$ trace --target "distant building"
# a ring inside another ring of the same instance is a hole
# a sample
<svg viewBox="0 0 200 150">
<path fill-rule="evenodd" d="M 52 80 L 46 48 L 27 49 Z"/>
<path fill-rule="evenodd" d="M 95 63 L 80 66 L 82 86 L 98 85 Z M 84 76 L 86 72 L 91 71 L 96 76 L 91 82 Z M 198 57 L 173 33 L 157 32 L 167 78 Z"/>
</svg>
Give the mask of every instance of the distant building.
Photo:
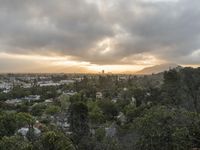
<svg viewBox="0 0 200 150">
<path fill-rule="evenodd" d="M 54 86 L 58 86 L 62 84 L 56 83 L 43 83 L 38 85 L 41 87 Z"/>
<path fill-rule="evenodd" d="M 116 103 L 118 99 L 117 98 L 113 98 L 111 101 L 114 103 Z"/>
<path fill-rule="evenodd" d="M 103 97 L 103 96 L 102 92 L 97 92 L 96 95 L 97 100 L 98 99 L 102 99 Z"/>
<path fill-rule="evenodd" d="M 4 83 L 0 83 L 0 89 L 6 90 L 10 90 L 13 86 L 11 83 L 3 82 Z"/>
<path fill-rule="evenodd" d="M 110 127 L 106 128 L 105 127 L 106 137 L 114 137 L 115 136 L 117 132 L 116 125 L 117 124 L 113 123 L 112 124 Z"/>
<path fill-rule="evenodd" d="M 58 86 L 62 84 L 60 83 L 54 83 L 53 81 L 49 80 L 50 81 L 46 81 L 38 82 L 38 85 L 41 87 L 54 86 Z"/>
<path fill-rule="evenodd" d="M 135 97 L 132 97 L 131 100 L 131 104 L 135 106 L 136 105 L 136 101 Z"/>
<path fill-rule="evenodd" d="M 52 99 L 47 99 L 46 98 L 45 103 L 53 103 L 53 99 L 51 98 Z"/>
<path fill-rule="evenodd" d="M 8 93 L 12 90 L 9 89 L 5 89 L 4 91 L 3 89 L 3 93 Z"/>
<path fill-rule="evenodd" d="M 64 85 L 62 84 L 71 84 L 75 82 L 75 80 L 61 80 L 60 83 L 60 84 Z"/>
<path fill-rule="evenodd" d="M 5 103 L 9 105 L 14 105 L 15 106 L 22 103 L 22 100 L 20 99 L 12 99 L 10 100 L 6 100 Z"/>
<path fill-rule="evenodd" d="M 69 91 L 67 92 L 63 92 L 63 95 L 70 96 L 72 96 L 78 93 L 73 91 Z"/>
<path fill-rule="evenodd" d="M 26 137 L 29 130 L 29 128 L 25 127 L 22 128 L 17 131 L 17 133 L 22 135 L 22 136 Z M 36 136 L 40 136 L 41 135 L 41 131 L 37 128 L 36 127 L 32 128 L 34 129 L 34 135 Z"/>
<path fill-rule="evenodd" d="M 126 121 L 126 117 L 123 112 L 120 112 L 118 116 L 117 115 L 117 119 L 121 122 L 122 126 Z"/>
<path fill-rule="evenodd" d="M 24 88 L 31 88 L 32 86 L 32 84 L 30 83 L 26 83 L 21 86 Z"/>
<path fill-rule="evenodd" d="M 128 76 L 118 76 L 118 81 L 128 80 Z"/>
<path fill-rule="evenodd" d="M 72 79 L 78 82 L 79 82 L 84 79 L 82 78 L 84 77 L 77 77 Z"/>
<path fill-rule="evenodd" d="M 123 91 L 127 91 L 128 90 L 125 86 L 123 89 Z"/>
<path fill-rule="evenodd" d="M 26 97 L 25 96 L 24 100 L 28 100 L 29 102 L 32 101 L 36 101 L 40 100 L 40 95 L 30 95 Z"/>
</svg>

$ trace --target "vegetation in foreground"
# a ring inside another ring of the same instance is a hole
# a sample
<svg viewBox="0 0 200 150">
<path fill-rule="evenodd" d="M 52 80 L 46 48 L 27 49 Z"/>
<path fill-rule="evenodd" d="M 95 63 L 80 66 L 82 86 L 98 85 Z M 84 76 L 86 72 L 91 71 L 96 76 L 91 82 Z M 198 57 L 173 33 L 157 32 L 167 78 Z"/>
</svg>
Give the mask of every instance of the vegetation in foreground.
<svg viewBox="0 0 200 150">
<path fill-rule="evenodd" d="M 120 150 L 124 149 L 129 150 L 189 150 L 200 147 L 200 68 L 195 69 L 191 68 L 183 68 L 181 69 L 173 69 L 160 74 L 140 77 L 129 77 L 125 80 L 118 80 L 117 75 L 103 75 L 91 77 L 86 76 L 79 82 L 64 86 L 42 88 L 37 86 L 27 89 L 16 87 L 7 94 L 3 93 L 0 94 L 1 103 L 0 120 L 0 149 L 3 150 L 94 150 Z M 41 95 L 41 101 L 36 103 L 26 102 L 26 101 L 19 105 L 11 106 L 5 104 L 5 100 L 9 98 L 24 97 L 27 93 L 32 93 Z M 70 97 L 57 92 L 61 90 L 72 90 L 78 93 Z M 28 130 L 24 136 L 17 131 L 25 126 Z M 53 102 L 49 104 L 44 103 L 45 99 L 53 98 Z M 103 97 L 97 97 L 96 92 L 101 92 Z M 63 127 L 66 120 L 70 127 Z M 37 134 L 35 128 L 40 129 L 41 133 Z"/>
</svg>

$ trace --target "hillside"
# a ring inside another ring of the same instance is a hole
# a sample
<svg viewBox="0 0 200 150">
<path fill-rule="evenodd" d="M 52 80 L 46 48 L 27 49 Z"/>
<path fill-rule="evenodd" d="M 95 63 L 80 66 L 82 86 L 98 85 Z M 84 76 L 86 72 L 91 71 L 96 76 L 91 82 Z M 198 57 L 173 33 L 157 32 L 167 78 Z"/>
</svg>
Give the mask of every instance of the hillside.
<svg viewBox="0 0 200 150">
<path fill-rule="evenodd" d="M 136 72 L 136 74 L 153 74 L 154 72 L 154 74 L 169 70 L 170 69 L 176 68 L 181 66 L 177 65 L 178 64 L 160 64 L 162 65 L 158 65 L 150 67 L 145 68 L 140 71 Z"/>
</svg>

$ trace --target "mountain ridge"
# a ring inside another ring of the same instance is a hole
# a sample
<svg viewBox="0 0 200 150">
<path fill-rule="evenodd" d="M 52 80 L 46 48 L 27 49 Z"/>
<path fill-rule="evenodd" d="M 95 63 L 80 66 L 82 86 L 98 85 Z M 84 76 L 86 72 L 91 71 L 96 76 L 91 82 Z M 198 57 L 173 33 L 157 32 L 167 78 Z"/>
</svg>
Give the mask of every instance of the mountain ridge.
<svg viewBox="0 0 200 150">
<path fill-rule="evenodd" d="M 141 75 L 144 74 L 144 75 L 149 74 L 155 74 L 163 72 L 171 69 L 181 67 L 180 65 L 171 63 L 165 63 L 167 64 L 162 64 L 153 66 L 151 67 L 147 67 L 141 70 L 136 72 L 135 74 Z"/>
</svg>

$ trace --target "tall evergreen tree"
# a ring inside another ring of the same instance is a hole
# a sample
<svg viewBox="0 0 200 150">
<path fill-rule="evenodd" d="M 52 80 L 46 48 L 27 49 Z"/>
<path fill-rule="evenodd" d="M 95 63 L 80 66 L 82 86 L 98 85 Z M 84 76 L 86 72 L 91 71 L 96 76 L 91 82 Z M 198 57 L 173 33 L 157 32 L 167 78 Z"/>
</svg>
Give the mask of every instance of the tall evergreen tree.
<svg viewBox="0 0 200 150">
<path fill-rule="evenodd" d="M 74 102 L 76 103 L 72 103 L 69 108 L 69 114 L 68 119 L 70 126 L 70 130 L 72 133 L 75 144 L 76 143 L 77 145 L 82 138 L 82 137 L 90 135 L 89 134 L 89 128 L 88 121 L 89 123 L 88 114 L 88 108 L 84 103 L 80 102 Z"/>
</svg>

